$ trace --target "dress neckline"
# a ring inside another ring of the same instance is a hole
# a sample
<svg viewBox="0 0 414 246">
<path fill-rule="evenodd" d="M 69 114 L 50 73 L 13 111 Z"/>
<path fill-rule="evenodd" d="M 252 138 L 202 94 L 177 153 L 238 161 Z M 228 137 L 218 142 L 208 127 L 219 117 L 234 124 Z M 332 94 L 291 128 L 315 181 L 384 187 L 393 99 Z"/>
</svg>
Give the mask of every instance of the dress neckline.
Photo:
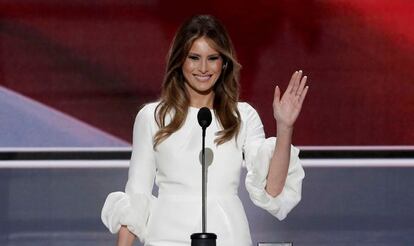
<svg viewBox="0 0 414 246">
<path fill-rule="evenodd" d="M 199 112 L 198 111 L 202 108 L 192 107 L 194 106 L 188 106 L 190 110 L 195 111 Z M 209 108 L 210 111 L 214 112 L 214 109 Z"/>
</svg>

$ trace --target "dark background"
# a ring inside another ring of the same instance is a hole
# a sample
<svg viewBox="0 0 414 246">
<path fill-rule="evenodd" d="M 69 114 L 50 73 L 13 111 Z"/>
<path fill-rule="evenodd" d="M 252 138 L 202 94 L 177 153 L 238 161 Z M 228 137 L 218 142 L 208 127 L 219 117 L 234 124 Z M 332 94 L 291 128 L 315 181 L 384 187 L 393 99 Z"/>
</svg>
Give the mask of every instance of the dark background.
<svg viewBox="0 0 414 246">
<path fill-rule="evenodd" d="M 163 76 L 166 54 L 175 31 L 182 22 L 193 14 L 206 13 L 215 15 L 225 24 L 234 42 L 242 66 L 242 100 L 250 102 L 259 112 L 269 135 L 274 135 L 275 129 L 271 106 L 274 86 L 278 84 L 285 89 L 292 72 L 301 68 L 309 77 L 310 90 L 301 115 L 297 123 L 294 142 L 298 145 L 414 145 L 414 70 L 414 35 L 413 22 L 414 2 L 401 0 L 391 1 L 384 0 L 372 1 L 349 0 L 345 1 L 301 1 L 297 0 L 273 1 L 185 1 L 69 0 L 63 1 L 43 0 L 31 1 L 0 1 L 0 85 L 27 96 L 75 117 L 127 141 L 131 141 L 133 120 L 138 109 L 143 103 L 156 100 Z"/>
</svg>

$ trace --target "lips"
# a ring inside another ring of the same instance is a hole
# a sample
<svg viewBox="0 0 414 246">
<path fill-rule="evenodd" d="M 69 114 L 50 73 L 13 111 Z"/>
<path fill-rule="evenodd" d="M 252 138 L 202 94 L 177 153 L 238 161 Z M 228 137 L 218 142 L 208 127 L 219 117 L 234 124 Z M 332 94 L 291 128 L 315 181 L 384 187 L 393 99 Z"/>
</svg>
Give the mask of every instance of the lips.
<svg viewBox="0 0 414 246">
<path fill-rule="evenodd" d="M 209 80 L 212 76 L 213 75 L 197 75 L 195 74 L 194 76 L 198 81 L 205 82 Z"/>
</svg>

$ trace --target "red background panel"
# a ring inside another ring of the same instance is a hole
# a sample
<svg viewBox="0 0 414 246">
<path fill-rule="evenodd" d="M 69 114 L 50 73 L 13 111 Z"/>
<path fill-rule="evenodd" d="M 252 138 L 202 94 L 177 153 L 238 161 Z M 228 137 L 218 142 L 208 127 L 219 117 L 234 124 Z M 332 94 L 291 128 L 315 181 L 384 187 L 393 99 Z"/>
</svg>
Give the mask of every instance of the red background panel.
<svg viewBox="0 0 414 246">
<path fill-rule="evenodd" d="M 294 143 L 300 145 L 414 145 L 414 71 L 414 31 L 412 27 L 414 4 L 409 1 L 361 1 L 356 0 L 342 1 L 216 1 L 104 1 L 16 1 L 0 1 L 0 84 L 53 107 L 124 139 L 130 141 L 134 116 L 142 103 L 157 99 L 163 75 L 166 55 L 173 35 L 179 24 L 193 14 L 208 13 L 217 16 L 226 26 L 234 42 L 242 66 L 242 100 L 248 101 L 259 111 L 268 134 L 272 135 L 276 132 L 271 105 L 275 84 L 285 88 L 292 72 L 301 68 L 309 77 L 310 90 L 301 115 L 296 125 Z"/>
</svg>

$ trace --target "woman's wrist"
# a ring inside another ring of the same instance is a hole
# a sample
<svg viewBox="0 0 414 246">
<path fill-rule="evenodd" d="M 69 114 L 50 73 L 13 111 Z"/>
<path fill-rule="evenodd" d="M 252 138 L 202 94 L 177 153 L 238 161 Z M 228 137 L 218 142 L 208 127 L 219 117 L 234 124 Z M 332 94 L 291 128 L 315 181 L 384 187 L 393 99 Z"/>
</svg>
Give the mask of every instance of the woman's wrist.
<svg viewBox="0 0 414 246">
<path fill-rule="evenodd" d="M 290 126 L 283 124 L 277 124 L 276 128 L 277 130 L 277 137 L 280 137 L 281 135 L 292 136 L 294 127 L 292 126 L 294 125 Z"/>
<path fill-rule="evenodd" d="M 127 227 L 123 225 L 120 229 L 118 233 L 118 239 L 117 246 L 132 246 L 134 241 L 136 237 L 133 233 L 129 231 Z"/>
</svg>

